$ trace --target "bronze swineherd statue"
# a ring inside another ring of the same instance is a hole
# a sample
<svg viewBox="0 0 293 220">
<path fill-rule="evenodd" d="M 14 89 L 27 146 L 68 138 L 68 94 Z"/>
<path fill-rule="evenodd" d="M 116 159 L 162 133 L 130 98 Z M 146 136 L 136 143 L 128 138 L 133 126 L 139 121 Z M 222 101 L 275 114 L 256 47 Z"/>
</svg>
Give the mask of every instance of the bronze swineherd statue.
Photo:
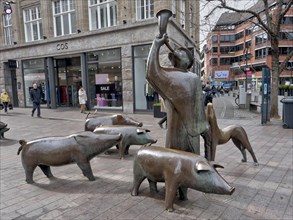
<svg viewBox="0 0 293 220">
<path fill-rule="evenodd" d="M 166 31 L 168 20 L 172 13 L 168 10 L 162 10 L 157 13 L 159 20 L 160 33 L 155 39 L 150 50 L 147 65 L 147 73 L 146 77 L 149 82 L 164 99 L 167 110 L 167 120 L 166 147 L 170 148 L 174 148 L 195 153 L 200 155 L 200 135 L 206 131 L 208 127 L 204 112 L 202 91 L 200 78 L 195 74 L 187 70 L 193 65 L 193 57 L 188 49 L 181 47 L 173 49 L 170 45 Z M 170 49 L 169 58 L 174 68 L 169 68 L 161 67 L 159 60 L 160 49 L 164 44 Z"/>
</svg>

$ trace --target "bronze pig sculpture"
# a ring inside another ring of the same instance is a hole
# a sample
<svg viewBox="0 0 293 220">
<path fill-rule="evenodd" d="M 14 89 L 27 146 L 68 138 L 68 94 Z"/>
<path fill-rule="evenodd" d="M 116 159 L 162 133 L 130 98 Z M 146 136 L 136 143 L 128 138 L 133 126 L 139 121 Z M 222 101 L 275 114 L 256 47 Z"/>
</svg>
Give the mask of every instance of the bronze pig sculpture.
<svg viewBox="0 0 293 220">
<path fill-rule="evenodd" d="M 245 152 L 246 148 L 253 158 L 254 164 L 255 166 L 259 165 L 255 155 L 246 133 L 246 132 L 242 126 L 236 125 L 231 125 L 221 129 L 218 127 L 216 115 L 214 111 L 212 103 L 209 103 L 207 106 L 206 113 L 206 117 L 208 121 L 210 126 L 209 130 L 211 138 L 210 154 L 210 160 L 213 161 L 215 160 L 216 150 L 217 145 L 221 145 L 227 143 L 231 138 L 235 145 L 240 151 L 241 152 L 243 157 L 242 162 L 247 162 L 246 151 Z"/>
<path fill-rule="evenodd" d="M 91 181 L 95 180 L 91 169 L 90 160 L 97 155 L 107 150 L 120 141 L 123 135 L 119 134 L 114 135 L 102 134 L 97 134 L 90 132 L 83 132 L 62 137 L 51 137 L 43 138 L 27 142 L 23 140 L 18 141 L 21 145 L 18 150 L 17 154 L 21 153 L 22 164 L 25 171 L 26 179 L 27 184 L 33 183 L 33 174 L 36 167 L 39 166 L 43 172 L 48 178 L 53 177 L 49 166 L 59 166 L 74 163 L 76 163 L 82 171 L 83 175 L 87 177 Z"/>
<path fill-rule="evenodd" d="M 140 149 L 137 153 L 137 155 L 134 160 L 133 171 L 134 175 L 133 186 L 131 194 L 133 196 L 137 196 L 139 187 L 145 178 L 147 178 L 149 182 L 151 192 L 157 191 L 157 182 L 165 182 L 165 207 L 169 212 L 174 210 L 173 205 L 177 189 L 183 188 L 184 189 L 191 188 L 205 193 L 224 194 L 230 195 L 234 192 L 235 188 L 230 186 L 218 173 L 215 168 L 221 166 L 216 164 L 213 162 L 209 162 L 203 157 L 192 153 L 179 150 L 162 147 L 152 146 L 148 146 Z M 180 189 L 178 193 L 181 193 Z"/>
<path fill-rule="evenodd" d="M 93 132 L 97 134 L 116 134 L 120 133 L 122 134 L 122 138 L 118 146 L 119 151 L 120 159 L 124 159 L 125 154 L 128 154 L 128 152 L 130 145 L 139 145 L 152 144 L 157 142 L 158 141 L 154 139 L 147 133 L 151 132 L 147 129 L 145 129 L 134 126 L 118 126 L 112 125 L 114 126 L 105 126 L 97 127 Z"/>
<path fill-rule="evenodd" d="M 11 129 L 6 126 L 8 125 L 0 121 L 0 139 L 4 138 L 4 133 L 10 130 Z"/>
<path fill-rule="evenodd" d="M 142 127 L 144 123 L 140 122 L 139 122 L 126 115 L 120 114 L 114 114 L 116 115 L 100 117 L 90 118 L 86 120 L 85 125 L 85 131 L 94 131 L 95 128 L 100 126 L 103 125 L 126 125 Z"/>
</svg>

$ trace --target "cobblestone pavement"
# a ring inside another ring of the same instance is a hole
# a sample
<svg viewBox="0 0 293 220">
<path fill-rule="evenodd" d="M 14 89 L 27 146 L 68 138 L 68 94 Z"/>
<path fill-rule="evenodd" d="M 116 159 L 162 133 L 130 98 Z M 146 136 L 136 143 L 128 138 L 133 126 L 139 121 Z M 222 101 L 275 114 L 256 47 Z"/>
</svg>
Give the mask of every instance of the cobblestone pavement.
<svg viewBox="0 0 293 220">
<path fill-rule="evenodd" d="M 176 200 L 174 213 L 164 211 L 164 183 L 158 183 L 159 192 L 156 196 L 149 193 L 147 181 L 144 181 L 140 188 L 140 194 L 136 198 L 130 195 L 132 184 L 132 166 L 133 158 L 140 146 L 130 146 L 130 155 L 123 160 L 118 159 L 118 155 L 116 149 L 112 147 L 110 155 L 100 155 L 91 160 L 91 164 L 96 181 L 89 181 L 82 174 L 76 164 L 51 168 L 55 178 L 49 179 L 37 168 L 34 174 L 34 184 L 26 184 L 20 156 L 16 154 L 19 147 L 18 140 L 22 139 L 29 140 L 41 137 L 67 135 L 77 132 L 82 131 L 86 115 L 79 113 L 78 109 L 68 109 L 64 108 L 52 109 L 42 109 L 42 118 L 31 118 L 30 109 L 16 108 L 7 115 L 0 112 L 0 120 L 8 124 L 9 130 L 5 135 L 6 139 L 0 141 L 0 178 L 1 198 L 0 216 L 1 220 L 19 219 L 23 220 L 28 219 L 116 219 L 222 219 L 293 219 L 293 199 L 292 194 L 293 186 L 292 149 L 293 129 L 283 129 L 281 121 L 275 120 L 264 126 L 260 125 L 260 115 L 235 109 L 233 118 L 228 103 L 225 110 L 219 105 L 230 101 L 231 97 L 224 96 L 215 99 L 214 104 L 217 111 L 219 125 L 221 128 L 233 124 L 239 124 L 245 128 L 259 162 L 259 166 L 255 166 L 248 152 L 248 163 L 241 163 L 241 154 L 231 141 L 217 148 L 216 161 L 226 168 L 217 170 L 236 189 L 234 194 L 230 196 L 206 194 L 190 189 L 188 193 L 189 200 L 185 201 Z M 130 114 L 130 116 L 144 123 L 144 127 L 150 129 L 153 137 L 159 139 L 156 145 L 164 146 L 166 129 L 160 129 L 157 123 L 159 119 L 155 118 L 150 114 Z M 115 112 L 98 112 L 97 116 L 113 114 Z M 203 143 L 201 139 L 201 153 L 203 156 Z"/>
</svg>

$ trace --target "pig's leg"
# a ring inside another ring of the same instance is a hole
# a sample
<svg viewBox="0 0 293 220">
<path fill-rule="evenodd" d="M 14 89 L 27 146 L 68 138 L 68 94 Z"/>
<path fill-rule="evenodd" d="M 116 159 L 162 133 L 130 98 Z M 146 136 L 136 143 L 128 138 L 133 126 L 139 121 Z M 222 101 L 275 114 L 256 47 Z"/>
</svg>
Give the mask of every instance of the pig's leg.
<svg viewBox="0 0 293 220">
<path fill-rule="evenodd" d="M 208 130 L 201 134 L 201 135 L 204 140 L 205 158 L 210 161 L 211 159 L 211 147 L 212 143 L 210 129 Z"/>
<path fill-rule="evenodd" d="M 148 179 L 150 190 L 151 193 L 157 193 L 158 191 L 157 186 L 157 182 L 151 181 L 153 180 Z"/>
<path fill-rule="evenodd" d="M 182 200 L 188 200 L 187 193 L 187 189 L 189 188 L 185 187 L 182 186 L 178 188 L 179 194 L 179 199 Z"/>
<path fill-rule="evenodd" d="M 210 161 L 215 161 L 215 157 L 217 144 L 216 143 L 214 139 L 213 141 L 211 141 L 210 156 Z"/>
<path fill-rule="evenodd" d="M 258 165 L 258 162 L 251 146 L 250 143 L 246 137 L 246 140 L 242 142 L 242 145 L 244 149 L 248 149 L 247 150 L 251 155 L 253 159 L 255 167 L 256 166 Z"/>
<path fill-rule="evenodd" d="M 125 150 L 124 154 L 127 155 L 129 155 L 129 149 L 130 145 L 127 145 L 125 149 Z"/>
<path fill-rule="evenodd" d="M 243 158 L 241 161 L 243 162 L 247 162 L 246 152 L 244 147 L 242 145 L 240 141 L 236 138 L 232 138 L 232 140 L 236 147 L 241 151 Z"/>
<path fill-rule="evenodd" d="M 53 174 L 51 173 L 50 166 L 44 165 L 38 165 L 46 176 L 49 178 L 53 177 Z"/>
<path fill-rule="evenodd" d="M 134 175 L 133 180 L 133 185 L 131 193 L 132 196 L 137 196 L 138 194 L 138 190 L 141 184 L 146 177 L 145 176 L 143 173 L 143 171 L 140 166 L 140 165 L 137 164 L 136 160 L 134 161 L 133 172 Z"/>
<path fill-rule="evenodd" d="M 125 147 L 126 147 L 124 143 L 121 141 L 119 144 L 119 149 L 120 159 L 124 159 L 124 157 Z"/>
<path fill-rule="evenodd" d="M 177 186 L 176 180 L 169 178 L 167 179 L 166 177 L 165 184 L 165 200 L 166 210 L 170 211 L 168 212 L 173 212 L 174 210 L 173 206 L 174 200 L 176 196 Z"/>
<path fill-rule="evenodd" d="M 35 169 L 37 165 L 33 166 L 24 166 L 26 178 L 26 182 L 29 184 L 30 184 L 34 183 L 33 178 L 33 174 Z"/>
<path fill-rule="evenodd" d="M 82 170 L 83 175 L 87 177 L 90 181 L 94 181 L 95 180 L 95 176 L 94 178 L 91 167 L 89 161 L 80 161 L 78 162 L 77 163 L 78 167 Z"/>
</svg>

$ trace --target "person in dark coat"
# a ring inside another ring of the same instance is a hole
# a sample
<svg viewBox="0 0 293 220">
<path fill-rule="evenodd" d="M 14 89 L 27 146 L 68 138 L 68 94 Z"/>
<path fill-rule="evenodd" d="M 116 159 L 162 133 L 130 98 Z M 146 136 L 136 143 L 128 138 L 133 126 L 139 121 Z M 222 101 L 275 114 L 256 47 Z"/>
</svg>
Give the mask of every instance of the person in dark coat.
<svg viewBox="0 0 293 220">
<path fill-rule="evenodd" d="M 33 107 L 31 115 L 33 118 L 35 110 L 37 110 L 37 117 L 39 117 L 40 119 L 41 115 L 40 106 L 42 95 L 41 96 L 41 91 L 38 87 L 36 83 L 35 84 L 34 82 L 33 87 L 30 91 L 30 96 L 33 103 Z"/>
</svg>

